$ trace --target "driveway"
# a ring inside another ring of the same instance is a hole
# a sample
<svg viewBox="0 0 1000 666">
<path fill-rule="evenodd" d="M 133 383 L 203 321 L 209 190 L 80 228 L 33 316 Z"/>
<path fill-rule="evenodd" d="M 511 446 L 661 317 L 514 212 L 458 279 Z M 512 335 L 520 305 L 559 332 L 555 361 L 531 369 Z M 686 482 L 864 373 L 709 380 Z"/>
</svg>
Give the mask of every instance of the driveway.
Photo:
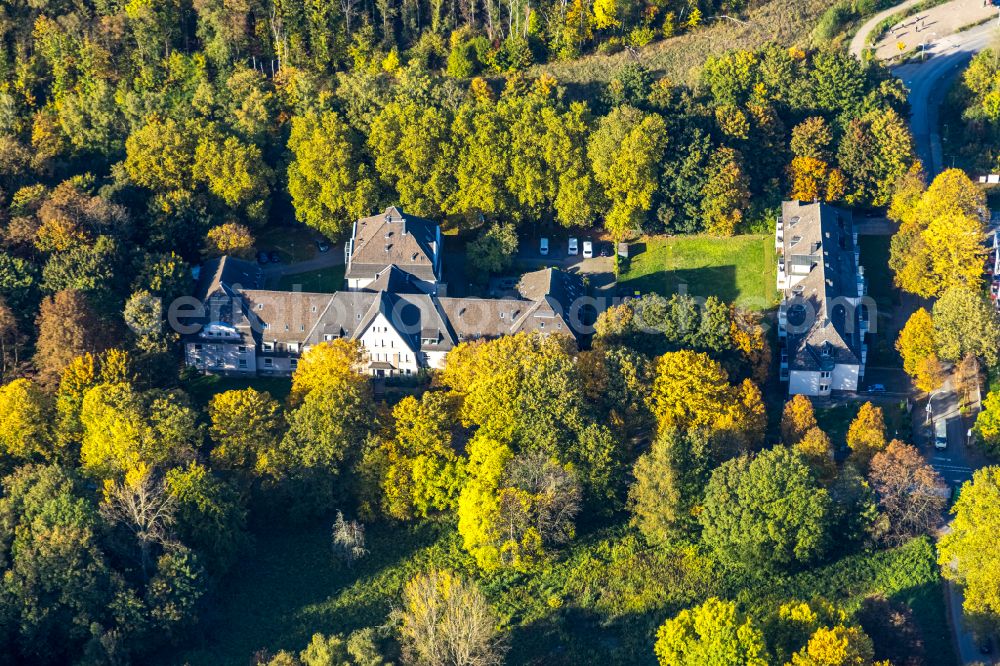
<svg viewBox="0 0 1000 666">
<path fill-rule="evenodd" d="M 333 245 L 326 253 L 318 253 L 311 259 L 299 262 L 291 263 L 266 264 L 261 267 L 267 282 L 275 282 L 283 276 L 299 274 L 345 264 L 344 244 Z"/>
<path fill-rule="evenodd" d="M 608 241 L 593 240 L 595 257 L 585 259 L 582 254 L 583 241 L 590 239 L 583 235 L 579 235 L 579 252 L 575 255 L 568 255 L 567 239 L 559 237 L 555 238 L 550 237 L 550 248 L 547 256 L 540 253 L 537 239 L 522 240 L 515 261 L 519 267 L 527 269 L 550 267 L 557 267 L 571 273 L 580 274 L 586 278 L 595 296 L 614 297 L 617 284 L 614 269 L 613 245 Z M 608 256 L 599 256 L 602 248 Z"/>
</svg>

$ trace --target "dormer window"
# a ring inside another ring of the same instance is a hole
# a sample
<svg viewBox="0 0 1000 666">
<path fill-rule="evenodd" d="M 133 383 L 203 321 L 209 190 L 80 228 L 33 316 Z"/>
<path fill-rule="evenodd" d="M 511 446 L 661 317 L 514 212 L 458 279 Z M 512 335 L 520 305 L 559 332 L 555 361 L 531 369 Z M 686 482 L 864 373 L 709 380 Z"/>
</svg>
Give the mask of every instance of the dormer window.
<svg viewBox="0 0 1000 666">
<path fill-rule="evenodd" d="M 263 309 L 263 303 L 258 303 L 257 305 L 257 309 L 258 311 L 262 311 Z"/>
</svg>

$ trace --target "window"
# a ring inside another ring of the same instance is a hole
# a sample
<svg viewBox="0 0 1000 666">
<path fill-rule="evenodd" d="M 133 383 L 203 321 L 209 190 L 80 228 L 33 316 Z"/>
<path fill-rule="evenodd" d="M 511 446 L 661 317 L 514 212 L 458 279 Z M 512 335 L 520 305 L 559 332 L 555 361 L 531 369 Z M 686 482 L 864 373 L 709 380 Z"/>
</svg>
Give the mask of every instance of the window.
<svg viewBox="0 0 1000 666">
<path fill-rule="evenodd" d="M 831 389 L 829 384 L 820 384 L 819 387 L 819 391 L 822 392 L 827 392 Z"/>
<path fill-rule="evenodd" d="M 218 367 L 223 367 L 224 365 L 224 360 L 221 358 L 216 358 L 215 361 L 215 366 Z"/>
<path fill-rule="evenodd" d="M 247 360 L 248 359 L 242 358 L 238 360 L 239 368 L 244 369 L 248 368 L 247 367 Z"/>
<path fill-rule="evenodd" d="M 540 322 L 539 324 L 539 328 L 544 328 L 545 324 L 544 322 Z"/>
<path fill-rule="evenodd" d="M 242 354 L 247 352 L 247 347 L 245 346 L 238 346 L 238 352 Z"/>
<path fill-rule="evenodd" d="M 273 359 L 269 358 L 265 358 L 264 361 L 264 366 L 269 368 L 274 366 L 273 365 Z"/>
<path fill-rule="evenodd" d="M 194 350 L 197 351 L 201 351 L 202 349 L 202 345 L 200 344 L 195 344 L 194 346 Z"/>
<path fill-rule="evenodd" d="M 293 370 L 297 368 L 298 359 L 290 359 L 290 366 Z"/>
<path fill-rule="evenodd" d="M 273 343 L 268 342 L 264 342 L 263 345 L 263 350 L 267 352 L 273 351 Z"/>
<path fill-rule="evenodd" d="M 257 309 L 258 311 L 262 311 L 263 309 L 263 303 L 258 303 L 257 305 Z"/>
<path fill-rule="evenodd" d="M 830 378 L 832 373 L 828 371 L 822 371 L 820 375 L 821 379 L 828 379 Z"/>
</svg>

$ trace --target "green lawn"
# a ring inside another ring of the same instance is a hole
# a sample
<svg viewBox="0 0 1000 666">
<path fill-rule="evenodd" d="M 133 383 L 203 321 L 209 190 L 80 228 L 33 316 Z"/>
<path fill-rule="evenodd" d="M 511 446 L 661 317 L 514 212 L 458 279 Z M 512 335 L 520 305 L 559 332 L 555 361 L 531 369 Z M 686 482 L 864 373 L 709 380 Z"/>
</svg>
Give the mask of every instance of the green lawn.
<svg viewBox="0 0 1000 666">
<path fill-rule="evenodd" d="M 449 523 L 369 524 L 366 534 L 370 554 L 350 570 L 330 556 L 329 523 L 322 522 L 312 527 L 285 531 L 278 527 L 259 537 L 255 547 L 221 586 L 207 618 L 196 633 L 202 639 L 170 662 L 197 665 L 246 664 L 256 650 L 303 649 L 313 632 L 334 633 L 384 625 L 391 610 L 398 605 L 403 584 L 413 575 L 432 566 L 451 569 L 477 579 L 512 641 L 508 664 L 656 664 L 652 649 L 656 628 L 670 616 L 713 595 L 737 600 L 745 610 L 758 616 L 787 599 L 828 598 L 852 613 L 868 595 L 879 594 L 912 607 L 932 664 L 953 664 L 938 571 L 931 542 L 921 538 L 895 550 L 853 554 L 797 574 L 760 577 L 734 575 L 721 569 L 694 548 L 650 548 L 627 527 L 609 527 L 581 535 L 563 557 L 530 574 L 480 575 L 461 547 L 461 539 Z"/>
<path fill-rule="evenodd" d="M 773 236 L 769 235 L 743 235 L 726 238 L 698 236 L 647 237 L 633 244 L 633 255 L 626 270 L 619 276 L 618 291 L 622 295 L 651 292 L 667 295 L 686 289 L 687 293 L 697 296 L 714 295 L 727 302 L 735 301 L 742 306 L 757 310 L 765 310 L 777 304 L 778 294 L 775 286 L 776 274 L 776 259 Z"/>
<path fill-rule="evenodd" d="M 345 271 L 345 266 L 340 265 L 313 271 L 282 276 L 279 280 L 276 289 L 284 291 L 292 291 L 297 289 L 304 292 L 325 293 L 331 293 L 343 290 L 343 286 Z"/>
<path fill-rule="evenodd" d="M 214 375 L 196 375 L 188 379 L 182 381 L 182 387 L 188 394 L 196 405 L 200 407 L 206 406 L 214 395 L 231 390 L 240 390 L 252 387 L 259 391 L 268 391 L 275 399 L 284 400 L 290 392 L 291 384 L 290 378 L 278 377 L 233 377 Z"/>
<path fill-rule="evenodd" d="M 841 448 L 846 447 L 846 435 L 851 422 L 857 414 L 861 406 L 861 402 L 853 402 L 848 404 L 831 407 L 817 407 L 815 411 L 819 427 L 824 430 L 831 439 L 835 447 Z M 891 439 L 899 439 L 910 442 L 912 425 L 910 417 L 905 410 L 905 403 L 887 402 L 881 402 L 877 405 L 882 407 L 886 425 L 887 436 Z"/>
<path fill-rule="evenodd" d="M 287 226 L 270 226 L 255 232 L 256 242 L 255 246 L 257 250 L 271 251 L 276 249 L 284 263 L 294 263 L 312 259 L 318 252 L 315 242 L 318 236 L 315 232 L 303 225 L 296 224 Z"/>
</svg>

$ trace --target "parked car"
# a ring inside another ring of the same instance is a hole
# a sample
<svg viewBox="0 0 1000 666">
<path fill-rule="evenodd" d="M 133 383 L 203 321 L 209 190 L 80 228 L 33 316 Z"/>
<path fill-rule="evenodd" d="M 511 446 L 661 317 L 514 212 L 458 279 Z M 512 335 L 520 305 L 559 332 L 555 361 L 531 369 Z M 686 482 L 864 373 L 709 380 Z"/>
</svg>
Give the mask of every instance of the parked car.
<svg viewBox="0 0 1000 666">
<path fill-rule="evenodd" d="M 546 237 L 542 237 L 540 240 L 540 254 L 544 256 L 544 255 L 548 255 L 549 249 L 549 239 Z"/>
<path fill-rule="evenodd" d="M 273 250 L 268 254 L 269 261 L 272 263 L 280 263 L 281 259 L 279 253 Z"/>
<path fill-rule="evenodd" d="M 948 445 L 947 434 L 947 424 L 945 418 L 941 418 L 935 421 L 935 429 L 934 446 L 936 450 L 946 450 Z"/>
<path fill-rule="evenodd" d="M 593 243 L 590 241 L 584 241 L 583 246 L 583 256 L 586 260 L 593 257 Z"/>
<path fill-rule="evenodd" d="M 886 387 L 882 384 L 871 384 L 866 389 L 869 394 L 886 393 Z"/>
<path fill-rule="evenodd" d="M 318 252 L 322 253 L 326 253 L 330 249 L 330 245 L 324 240 L 317 240 L 316 245 Z"/>
<path fill-rule="evenodd" d="M 261 251 L 257 251 L 257 262 L 262 265 L 268 263 L 268 256 L 267 252 Z"/>
<path fill-rule="evenodd" d="M 570 237 L 568 243 L 568 255 L 573 256 L 577 255 L 579 251 L 578 243 L 578 239 L 574 237 Z"/>
</svg>

